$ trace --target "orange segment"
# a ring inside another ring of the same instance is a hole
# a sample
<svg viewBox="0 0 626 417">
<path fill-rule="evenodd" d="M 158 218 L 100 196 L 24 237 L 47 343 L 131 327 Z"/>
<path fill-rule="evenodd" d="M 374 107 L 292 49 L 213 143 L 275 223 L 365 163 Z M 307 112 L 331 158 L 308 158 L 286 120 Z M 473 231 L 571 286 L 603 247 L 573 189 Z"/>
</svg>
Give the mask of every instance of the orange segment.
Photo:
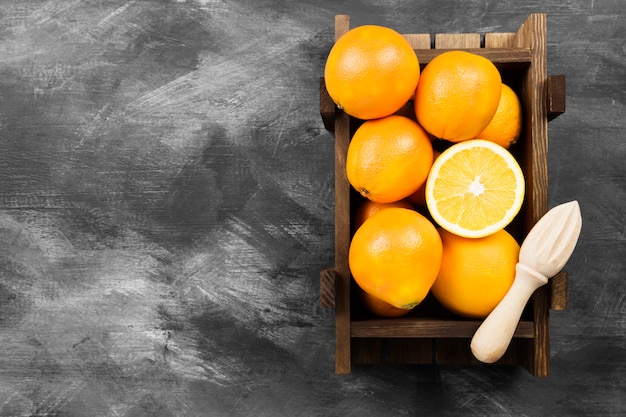
<svg viewBox="0 0 626 417">
<path fill-rule="evenodd" d="M 426 185 L 426 202 L 433 219 L 443 228 L 459 236 L 474 238 L 490 235 L 507 226 L 519 212 L 524 199 L 525 183 L 521 168 L 511 153 L 501 146 L 489 141 L 474 139 L 455 144 L 442 153 L 436 160 L 431 169 Z"/>
</svg>

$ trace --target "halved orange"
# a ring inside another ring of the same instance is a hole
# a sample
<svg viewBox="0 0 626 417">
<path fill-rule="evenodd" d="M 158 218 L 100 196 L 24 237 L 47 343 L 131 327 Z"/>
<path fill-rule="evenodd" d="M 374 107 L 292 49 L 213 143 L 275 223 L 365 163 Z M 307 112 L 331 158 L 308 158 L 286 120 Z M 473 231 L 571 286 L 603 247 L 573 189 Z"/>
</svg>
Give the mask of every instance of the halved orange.
<svg viewBox="0 0 626 417">
<path fill-rule="evenodd" d="M 506 227 L 514 218 L 522 207 L 525 191 L 525 182 L 523 173 L 517 161 L 509 151 L 501 146 L 490 141 L 474 139 L 455 144 L 446 150 L 435 160 L 426 183 L 426 203 L 432 217 L 441 227 L 458 236 L 476 238 L 492 234 Z"/>
</svg>

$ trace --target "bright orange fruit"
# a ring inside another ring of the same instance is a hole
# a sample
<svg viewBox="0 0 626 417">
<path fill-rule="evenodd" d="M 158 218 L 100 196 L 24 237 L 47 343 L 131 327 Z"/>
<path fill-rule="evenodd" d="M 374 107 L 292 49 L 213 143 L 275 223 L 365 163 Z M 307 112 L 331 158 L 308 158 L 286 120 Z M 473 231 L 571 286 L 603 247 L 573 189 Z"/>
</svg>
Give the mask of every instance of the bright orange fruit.
<svg viewBox="0 0 626 417">
<path fill-rule="evenodd" d="M 392 115 L 379 119 L 366 121 L 355 132 L 348 147 L 346 159 L 346 172 L 349 183 L 362 195 L 375 202 L 387 203 L 400 200 L 412 194 L 425 182 L 433 160 L 433 154 L 432 143 L 424 130 L 415 122 L 407 117 L 396 115 Z"/>
<path fill-rule="evenodd" d="M 373 296 L 397 308 L 410 309 L 421 302 L 428 293 L 439 271 L 442 253 L 441 239 L 434 225 L 421 214 L 413 210 L 402 208 L 388 208 L 367 219 L 355 233 L 350 244 L 348 259 L 351 273 L 359 287 Z"/>
<path fill-rule="evenodd" d="M 360 119 L 374 119 L 393 114 L 412 98 L 419 79 L 420 71 L 418 59 L 411 45 L 401 34 L 390 28 L 374 25 L 365 25 L 351 29 L 337 40 L 329 53 L 325 67 L 324 74 L 327 91 L 334 102 L 348 114 Z"/>
<path fill-rule="evenodd" d="M 418 83 L 414 101 L 417 120 L 424 129 L 436 137 L 450 141 L 457 142 L 474 138 L 487 126 L 496 112 L 501 94 L 502 79 L 499 72 L 493 63 L 486 58 L 466 51 L 456 50 L 442 53 L 430 61 L 423 70 Z"/>
<path fill-rule="evenodd" d="M 478 138 L 494 142 L 506 148 L 508 148 L 518 140 L 522 127 L 522 107 L 518 96 L 507 84 L 502 84 L 501 96 L 497 110 L 493 118 L 484 130 L 477 135 Z"/>
<path fill-rule="evenodd" d="M 426 185 L 425 196 L 428 209 L 435 222 L 445 229 L 457 235 L 472 238 L 482 237 L 494 233 L 508 225 L 521 209 L 525 192 L 525 183 L 522 170 L 512 154 L 501 146 L 489 141 L 476 139 L 458 143 L 445 150 L 433 164 Z"/>
<path fill-rule="evenodd" d="M 443 229 L 438 229 L 441 235 L 443 250 L 440 270 L 437 278 L 431 289 L 433 296 L 446 308 L 455 313 L 466 317 L 480 319 L 485 318 L 503 298 L 511 286 L 515 276 L 515 267 L 518 261 L 520 246 L 508 232 L 501 230 L 484 238 L 466 238 L 455 235 Z"/>
</svg>

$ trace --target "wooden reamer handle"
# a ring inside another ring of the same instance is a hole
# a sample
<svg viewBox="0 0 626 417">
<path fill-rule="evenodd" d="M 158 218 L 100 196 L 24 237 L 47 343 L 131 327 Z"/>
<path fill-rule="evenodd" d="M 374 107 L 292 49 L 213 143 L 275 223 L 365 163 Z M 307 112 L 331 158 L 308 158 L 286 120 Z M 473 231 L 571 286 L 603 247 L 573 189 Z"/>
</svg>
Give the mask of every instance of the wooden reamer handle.
<svg viewBox="0 0 626 417">
<path fill-rule="evenodd" d="M 523 311 L 529 299 L 535 290 L 548 282 L 548 278 L 519 262 L 516 266 L 516 274 L 513 284 L 503 299 L 486 318 L 473 336 L 470 346 L 473 354 L 480 361 L 486 363 L 493 363 L 500 359 L 507 350 Z"/>
</svg>

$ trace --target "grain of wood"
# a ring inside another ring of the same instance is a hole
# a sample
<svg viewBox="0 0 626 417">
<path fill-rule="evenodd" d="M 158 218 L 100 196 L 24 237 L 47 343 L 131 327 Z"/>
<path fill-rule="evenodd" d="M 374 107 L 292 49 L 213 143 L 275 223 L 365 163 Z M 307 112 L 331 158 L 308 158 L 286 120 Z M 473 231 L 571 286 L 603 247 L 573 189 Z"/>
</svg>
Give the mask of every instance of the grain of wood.
<svg viewBox="0 0 626 417">
<path fill-rule="evenodd" d="M 480 34 L 476 33 L 437 33 L 435 36 L 435 49 L 463 49 L 480 48 L 481 38 Z"/>
<path fill-rule="evenodd" d="M 340 109 L 336 108 L 335 115 L 335 333 L 335 369 L 338 374 L 350 373 L 351 365 L 351 354 L 350 327 L 351 308 L 350 297 L 351 277 L 348 262 L 348 256 L 350 241 L 351 224 L 350 219 L 350 185 L 345 174 L 346 156 L 351 135 L 350 130 L 350 117 Z M 350 19 L 348 15 L 336 15 L 335 20 L 335 41 L 350 29 Z"/>
<path fill-rule="evenodd" d="M 429 49 L 431 45 L 431 38 L 430 34 L 404 34 L 403 36 L 407 39 L 413 48 L 414 49 Z"/>
</svg>

